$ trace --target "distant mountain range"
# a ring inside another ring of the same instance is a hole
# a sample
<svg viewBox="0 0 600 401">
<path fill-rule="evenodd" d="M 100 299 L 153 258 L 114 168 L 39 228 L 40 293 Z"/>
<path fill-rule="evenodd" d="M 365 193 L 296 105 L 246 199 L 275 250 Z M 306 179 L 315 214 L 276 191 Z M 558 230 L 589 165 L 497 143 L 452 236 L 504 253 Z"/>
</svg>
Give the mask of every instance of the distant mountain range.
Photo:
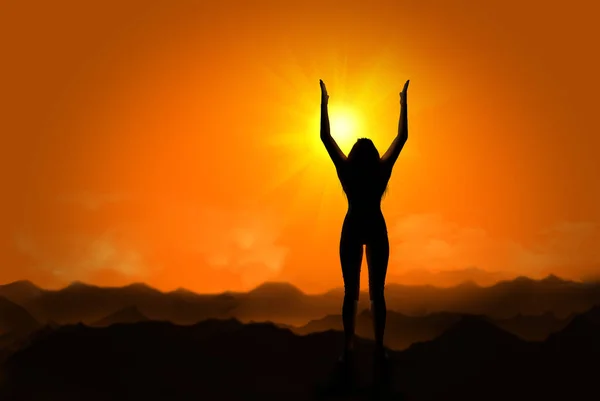
<svg viewBox="0 0 600 401">
<path fill-rule="evenodd" d="M 9 300 L 4 297 L 0 296 L 0 334 L 14 331 L 25 332 L 38 328 L 40 324 L 25 308 Z"/>
<path fill-rule="evenodd" d="M 218 320 L 210 319 L 193 325 L 181 326 L 166 322 L 148 321 L 95 328 L 79 324 L 60 327 L 46 327 L 33 335 L 27 346 L 12 354 L 4 364 L 4 381 L 0 386 L 0 399 L 28 400 L 57 399 L 64 401 L 87 399 L 94 400 L 158 399 L 180 400 L 207 399 L 234 400 L 258 399 L 263 400 L 367 399 L 372 378 L 372 341 L 358 340 L 356 370 L 358 389 L 342 397 L 329 397 L 338 394 L 333 367 L 342 345 L 342 332 L 330 331 L 300 336 L 270 323 L 245 324 L 235 319 Z M 390 351 L 390 386 L 386 391 L 389 399 L 432 400 L 588 400 L 598 394 L 597 379 L 600 375 L 600 307 L 594 307 L 572 317 L 566 326 L 542 342 L 525 341 L 493 324 L 486 317 L 463 314 L 432 340 L 415 343 L 403 352 Z"/>
<path fill-rule="evenodd" d="M 152 320 L 165 320 L 180 324 L 191 324 L 210 318 L 236 318 L 243 322 L 256 321 L 272 321 L 289 325 L 302 326 L 313 320 L 340 313 L 343 289 L 335 289 L 323 294 L 307 295 L 289 283 L 265 283 L 246 293 L 198 294 L 182 289 L 169 292 L 162 292 L 143 284 L 104 288 L 76 282 L 60 290 L 42 290 L 26 280 L 0 286 L 0 296 L 26 309 L 36 321 L 43 323 L 51 321 L 61 324 L 82 322 L 92 324 L 122 309 L 135 306 L 142 315 Z M 549 275 L 546 279 L 538 280 L 521 277 L 508 281 L 502 281 L 492 286 L 482 287 L 470 282 L 447 288 L 439 288 L 431 286 L 410 286 L 391 284 L 386 287 L 387 309 L 410 316 L 421 316 L 438 312 L 464 313 L 485 315 L 497 319 L 510 319 L 517 315 L 543 315 L 550 312 L 560 319 L 564 319 L 575 313 L 580 313 L 600 302 L 600 283 L 585 283 L 568 281 Z M 361 293 L 359 309 L 367 309 L 369 305 L 367 293 Z M 505 321 L 507 329 L 513 323 Z M 536 337 L 536 332 L 525 335 Z"/>
<path fill-rule="evenodd" d="M 109 326 L 115 324 L 124 324 L 135 323 L 149 320 L 144 314 L 140 312 L 136 306 L 131 306 L 119 310 L 92 324 L 92 326 L 103 327 Z"/>
<path fill-rule="evenodd" d="M 438 336 L 460 320 L 462 315 L 458 313 L 446 312 L 437 312 L 422 316 L 410 316 L 392 311 L 387 311 L 385 343 L 389 347 L 396 350 L 402 350 L 417 342 L 430 340 Z M 551 311 L 542 315 L 525 315 L 519 314 L 509 319 L 497 319 L 485 317 L 487 321 L 525 340 L 534 341 L 543 341 L 551 334 L 560 330 L 570 323 L 573 315 L 563 319 L 556 317 Z M 298 327 L 290 326 L 285 326 L 297 334 L 304 334 L 334 330 L 343 331 L 342 319 L 341 315 L 329 315 L 320 319 L 314 320 L 303 326 Z M 364 338 L 373 339 L 373 322 L 369 310 L 364 310 L 357 315 L 356 326 L 356 334 Z"/>
<path fill-rule="evenodd" d="M 163 293 L 144 284 L 136 284 L 115 288 L 104 288 L 76 282 L 60 290 L 42 290 L 30 282 L 21 281 L 0 286 L 0 361 L 9 353 L 21 348 L 29 334 L 40 330 L 41 326 L 52 327 L 80 323 L 99 327 L 148 321 L 167 321 L 177 324 L 190 325 L 209 319 L 225 319 L 234 318 L 242 322 L 270 321 L 297 334 L 306 334 L 343 329 L 340 313 L 343 290 L 335 289 L 324 294 L 310 295 L 287 283 L 265 283 L 246 293 L 227 292 L 220 294 L 202 295 L 183 289 Z M 523 277 L 486 287 L 465 283 L 451 288 L 438 288 L 430 286 L 402 286 L 391 284 L 387 289 L 388 315 L 385 342 L 391 349 L 402 350 L 417 342 L 432 340 L 456 323 L 463 314 L 485 315 L 488 322 L 527 341 L 542 341 L 570 324 L 574 315 L 600 303 L 600 284 L 571 282 L 551 275 L 543 280 L 533 280 Z M 356 333 L 366 339 L 373 339 L 373 332 L 367 294 L 361 294 L 360 312 L 357 319 Z"/>
<path fill-rule="evenodd" d="M 413 269 L 405 271 L 399 274 L 390 274 L 388 277 L 388 282 L 392 282 L 401 283 L 405 285 L 431 285 L 439 287 L 447 287 L 459 285 L 465 282 L 472 282 L 482 286 L 490 286 L 500 281 L 514 279 L 510 274 L 501 272 L 492 272 L 473 267 L 463 269 L 457 269 L 442 271 L 432 271 L 425 269 Z"/>
</svg>

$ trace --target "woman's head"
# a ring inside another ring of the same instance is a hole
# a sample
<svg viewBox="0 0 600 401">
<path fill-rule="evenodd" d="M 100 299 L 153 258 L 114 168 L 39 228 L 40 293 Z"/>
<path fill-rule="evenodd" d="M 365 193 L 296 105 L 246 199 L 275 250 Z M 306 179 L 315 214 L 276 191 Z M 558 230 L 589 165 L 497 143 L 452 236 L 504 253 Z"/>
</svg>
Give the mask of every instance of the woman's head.
<svg viewBox="0 0 600 401">
<path fill-rule="evenodd" d="M 350 167 L 350 180 L 353 184 L 347 189 L 352 190 L 358 190 L 359 196 L 367 196 L 371 194 L 379 196 L 383 196 L 387 190 L 387 180 L 385 180 L 385 187 L 381 188 L 382 181 L 381 171 L 380 156 L 378 151 L 372 141 L 367 138 L 359 138 L 353 146 L 348 155 L 348 163 Z"/>
<path fill-rule="evenodd" d="M 381 159 L 378 151 L 372 141 L 367 138 L 359 138 L 353 146 L 348 155 L 348 162 L 354 167 L 367 169 L 376 167 Z"/>
</svg>

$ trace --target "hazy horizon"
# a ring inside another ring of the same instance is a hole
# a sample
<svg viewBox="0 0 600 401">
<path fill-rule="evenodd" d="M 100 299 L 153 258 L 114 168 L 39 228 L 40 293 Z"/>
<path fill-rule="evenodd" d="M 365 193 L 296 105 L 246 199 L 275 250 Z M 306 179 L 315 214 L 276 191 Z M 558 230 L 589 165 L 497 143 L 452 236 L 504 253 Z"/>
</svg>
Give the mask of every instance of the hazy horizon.
<svg viewBox="0 0 600 401">
<path fill-rule="evenodd" d="M 233 290 L 227 289 L 219 291 L 208 292 L 196 291 L 192 289 L 181 286 L 173 288 L 158 288 L 142 281 L 135 281 L 127 282 L 116 285 L 101 285 L 83 281 L 77 280 L 58 286 L 43 286 L 31 280 L 24 279 L 0 283 L 0 287 L 17 283 L 29 283 L 42 290 L 58 291 L 73 285 L 78 284 L 101 288 L 121 288 L 136 285 L 143 285 L 163 293 L 167 293 L 179 290 L 184 290 L 203 295 L 208 295 L 228 293 L 241 293 L 250 292 L 264 286 L 271 285 L 289 286 L 307 295 L 321 295 L 331 291 L 343 289 L 343 285 L 335 286 L 323 291 L 308 291 L 288 281 L 274 281 L 276 280 L 265 281 L 245 290 Z M 493 282 L 482 283 L 472 279 L 463 280 L 444 285 L 428 282 L 396 282 L 388 283 L 388 286 L 392 285 L 397 285 L 411 287 L 418 287 L 429 286 L 441 289 L 449 289 L 461 286 L 467 283 L 471 283 L 483 288 L 489 288 L 503 282 L 508 282 L 523 278 L 535 281 L 540 281 L 552 278 L 568 282 L 581 283 L 599 283 L 599 280 L 577 280 L 567 279 L 551 273 L 543 277 L 536 278 L 525 276 L 506 277 Z M 361 291 L 367 292 L 369 288 L 361 288 Z"/>
</svg>

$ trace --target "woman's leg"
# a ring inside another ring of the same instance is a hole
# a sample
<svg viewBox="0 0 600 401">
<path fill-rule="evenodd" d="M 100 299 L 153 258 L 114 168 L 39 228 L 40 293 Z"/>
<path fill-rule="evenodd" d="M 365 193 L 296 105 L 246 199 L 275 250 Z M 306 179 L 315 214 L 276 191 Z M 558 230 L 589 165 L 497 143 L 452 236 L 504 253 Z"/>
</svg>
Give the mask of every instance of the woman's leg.
<svg viewBox="0 0 600 401">
<path fill-rule="evenodd" d="M 342 315 L 345 337 L 345 345 L 344 350 L 346 356 L 353 348 L 354 344 L 355 324 L 360 286 L 360 270 L 362 261 L 363 251 L 362 245 L 349 231 L 346 227 L 343 227 L 340 243 L 340 256 L 344 285 L 344 299 L 342 309 Z"/>
<path fill-rule="evenodd" d="M 389 242 L 386 231 L 385 235 L 377 236 L 366 245 L 366 254 L 369 273 L 369 288 L 371 304 L 371 309 L 373 317 L 375 339 L 378 352 L 383 352 L 384 348 L 384 335 L 387 310 L 384 295 L 385 280 L 386 276 L 389 258 Z"/>
</svg>

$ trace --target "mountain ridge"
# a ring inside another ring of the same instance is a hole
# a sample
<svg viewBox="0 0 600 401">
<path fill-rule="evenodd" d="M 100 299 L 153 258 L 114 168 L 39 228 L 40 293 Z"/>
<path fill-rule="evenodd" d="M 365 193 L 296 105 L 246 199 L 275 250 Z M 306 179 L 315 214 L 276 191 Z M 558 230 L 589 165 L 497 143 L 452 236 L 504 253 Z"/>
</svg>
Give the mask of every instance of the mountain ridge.
<svg viewBox="0 0 600 401">
<path fill-rule="evenodd" d="M 83 399 L 124 399 L 131 391 L 140 399 L 168 398 L 172 400 L 186 400 L 194 398 L 286 400 L 305 400 L 321 398 L 334 378 L 332 371 L 343 341 L 343 333 L 330 331 L 301 336 L 269 323 L 243 323 L 236 319 L 212 319 L 189 326 L 182 326 L 167 322 L 142 322 L 98 328 L 77 324 L 48 329 L 22 349 L 9 356 L 4 366 L 8 380 L 0 388 L 0 399 L 35 399 L 42 396 L 67 401 Z M 480 400 L 484 393 L 486 400 L 551 400 L 580 399 L 596 389 L 594 379 L 600 372 L 600 366 L 577 362 L 597 360 L 600 355 L 598 348 L 583 351 L 553 346 L 552 340 L 541 342 L 526 342 L 494 326 L 481 316 L 463 315 L 460 320 L 434 339 L 413 345 L 404 351 L 389 351 L 391 365 L 389 394 L 406 399 L 427 400 L 446 399 Z M 364 389 L 371 381 L 373 341 L 358 338 L 356 343 L 358 384 Z M 597 313 L 595 307 L 579 315 L 586 322 Z M 600 342 L 600 337 L 589 337 L 593 344 Z M 357 395 L 347 399 L 365 399 Z"/>
<path fill-rule="evenodd" d="M 178 287 L 172 290 L 161 290 L 143 282 L 134 282 L 127 284 L 116 286 L 102 286 L 76 280 L 62 287 L 55 289 L 45 289 L 29 280 L 18 280 L 6 283 L 0 285 L 0 295 L 12 287 L 27 287 L 33 290 L 40 291 L 51 291 L 55 292 L 70 288 L 93 288 L 114 289 L 131 288 L 151 290 L 165 294 L 178 292 L 202 295 L 243 294 L 284 289 L 290 290 L 305 295 L 324 295 L 339 291 L 343 291 L 343 287 L 334 287 L 325 291 L 314 293 L 309 293 L 304 291 L 292 283 L 285 281 L 266 281 L 246 291 L 235 291 L 227 290 L 216 292 L 205 293 L 192 290 L 185 287 Z M 386 288 L 392 287 L 403 288 L 409 287 L 416 288 L 424 288 L 449 289 L 464 286 L 469 287 L 473 286 L 481 288 L 487 288 L 494 287 L 500 284 L 515 282 L 520 283 L 547 283 L 596 284 L 596 282 L 590 282 L 565 279 L 553 274 L 549 274 L 541 279 L 536 279 L 525 276 L 517 276 L 511 279 L 501 279 L 491 285 L 482 285 L 471 279 L 465 279 L 456 284 L 448 286 L 438 286 L 430 284 L 407 284 L 391 282 L 386 285 Z M 368 290 L 362 290 L 361 293 L 368 293 Z"/>
<path fill-rule="evenodd" d="M 149 319 L 191 324 L 204 319 L 235 317 L 245 321 L 259 321 L 268 320 L 287 325 L 300 326 L 327 315 L 338 314 L 343 297 L 343 289 L 334 289 L 321 294 L 306 294 L 293 284 L 278 282 L 266 282 L 247 292 L 225 292 L 213 294 L 200 294 L 181 289 L 164 293 L 143 283 L 135 283 L 120 287 L 102 287 L 75 282 L 62 289 L 31 291 L 32 285 L 22 283 L 0 286 L 0 295 L 24 307 L 39 322 L 55 321 L 60 324 L 82 322 L 91 324 L 122 308 L 134 305 L 144 311 Z M 596 303 L 600 303 L 600 285 L 567 281 L 549 275 L 546 279 L 536 280 L 522 277 L 509 281 L 502 281 L 490 287 L 483 287 L 469 282 L 448 288 L 429 286 L 410 286 L 391 284 L 386 287 L 386 300 L 389 310 L 412 316 L 422 316 L 441 311 L 457 313 L 481 314 L 500 319 L 508 319 L 518 314 L 537 315 L 550 311 L 561 319 L 583 311 Z M 368 292 L 360 292 L 359 309 L 369 308 Z M 23 287 L 25 291 L 14 291 L 18 287 Z M 11 294 L 18 299 L 10 299 Z"/>
</svg>

